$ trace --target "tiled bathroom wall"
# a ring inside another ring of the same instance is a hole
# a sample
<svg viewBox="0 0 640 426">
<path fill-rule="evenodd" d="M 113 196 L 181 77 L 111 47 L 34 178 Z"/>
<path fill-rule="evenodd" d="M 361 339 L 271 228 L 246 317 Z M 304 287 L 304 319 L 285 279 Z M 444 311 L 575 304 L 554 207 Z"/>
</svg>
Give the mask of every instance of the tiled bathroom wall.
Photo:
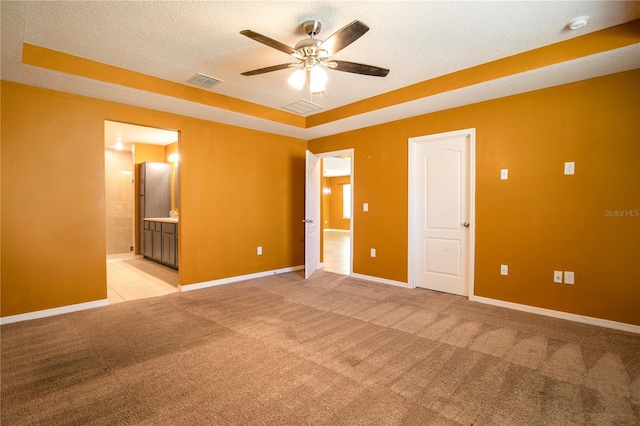
<svg viewBox="0 0 640 426">
<path fill-rule="evenodd" d="M 107 255 L 131 253 L 131 248 L 134 244 L 134 191 L 133 156 L 130 151 L 109 150 L 105 151 L 105 187 Z"/>
</svg>

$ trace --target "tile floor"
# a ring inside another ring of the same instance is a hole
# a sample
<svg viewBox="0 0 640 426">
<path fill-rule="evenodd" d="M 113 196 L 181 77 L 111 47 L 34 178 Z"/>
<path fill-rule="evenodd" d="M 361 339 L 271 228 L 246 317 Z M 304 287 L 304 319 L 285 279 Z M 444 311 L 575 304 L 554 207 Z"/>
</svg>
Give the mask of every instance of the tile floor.
<svg viewBox="0 0 640 426">
<path fill-rule="evenodd" d="M 142 258 L 133 258 L 128 254 L 123 256 L 113 255 L 107 259 L 107 274 L 108 300 L 110 304 L 139 299 L 154 297 L 164 295 L 178 291 L 178 272 L 172 269 Z M 324 271 L 348 275 L 350 271 L 350 233 L 342 231 L 324 230 Z"/>
<path fill-rule="evenodd" d="M 117 259 L 112 258 L 107 261 L 107 274 L 108 300 L 110 304 L 118 303 L 131 300 L 154 297 L 164 295 L 178 291 L 178 272 L 172 269 L 142 258 Z"/>
<path fill-rule="evenodd" d="M 346 231 L 328 230 L 323 231 L 324 240 L 323 257 L 324 269 L 325 271 L 348 275 L 350 274 L 350 232 Z"/>
</svg>

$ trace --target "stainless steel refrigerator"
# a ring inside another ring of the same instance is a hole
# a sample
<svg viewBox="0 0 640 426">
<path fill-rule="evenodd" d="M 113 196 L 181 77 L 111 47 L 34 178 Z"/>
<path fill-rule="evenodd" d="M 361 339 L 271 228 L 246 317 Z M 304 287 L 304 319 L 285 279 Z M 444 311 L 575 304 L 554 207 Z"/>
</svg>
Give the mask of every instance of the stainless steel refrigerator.
<svg viewBox="0 0 640 426">
<path fill-rule="evenodd" d="M 144 248 L 144 218 L 168 218 L 171 210 L 171 165 L 166 163 L 152 162 L 144 162 L 139 165 L 139 228 L 140 232 L 139 239 L 139 247 L 140 253 Z"/>
</svg>

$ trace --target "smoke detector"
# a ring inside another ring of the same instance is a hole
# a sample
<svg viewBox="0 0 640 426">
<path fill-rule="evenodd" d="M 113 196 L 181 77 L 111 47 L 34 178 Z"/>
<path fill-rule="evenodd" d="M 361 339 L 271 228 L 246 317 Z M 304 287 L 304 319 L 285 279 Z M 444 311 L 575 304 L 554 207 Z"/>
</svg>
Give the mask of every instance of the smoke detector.
<svg viewBox="0 0 640 426">
<path fill-rule="evenodd" d="M 569 22 L 568 22 L 566 26 L 570 29 L 572 30 L 576 30 L 582 28 L 586 26 L 590 17 L 588 16 L 582 16 L 575 18 Z"/>
</svg>

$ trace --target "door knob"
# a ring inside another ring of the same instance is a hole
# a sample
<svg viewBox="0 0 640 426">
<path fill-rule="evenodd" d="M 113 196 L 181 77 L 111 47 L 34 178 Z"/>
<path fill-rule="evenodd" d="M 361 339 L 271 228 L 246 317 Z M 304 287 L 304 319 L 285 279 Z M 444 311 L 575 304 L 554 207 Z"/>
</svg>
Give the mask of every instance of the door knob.
<svg viewBox="0 0 640 426">
<path fill-rule="evenodd" d="M 469 222 L 464 222 L 463 225 L 464 227 L 469 228 L 470 225 Z"/>
</svg>

